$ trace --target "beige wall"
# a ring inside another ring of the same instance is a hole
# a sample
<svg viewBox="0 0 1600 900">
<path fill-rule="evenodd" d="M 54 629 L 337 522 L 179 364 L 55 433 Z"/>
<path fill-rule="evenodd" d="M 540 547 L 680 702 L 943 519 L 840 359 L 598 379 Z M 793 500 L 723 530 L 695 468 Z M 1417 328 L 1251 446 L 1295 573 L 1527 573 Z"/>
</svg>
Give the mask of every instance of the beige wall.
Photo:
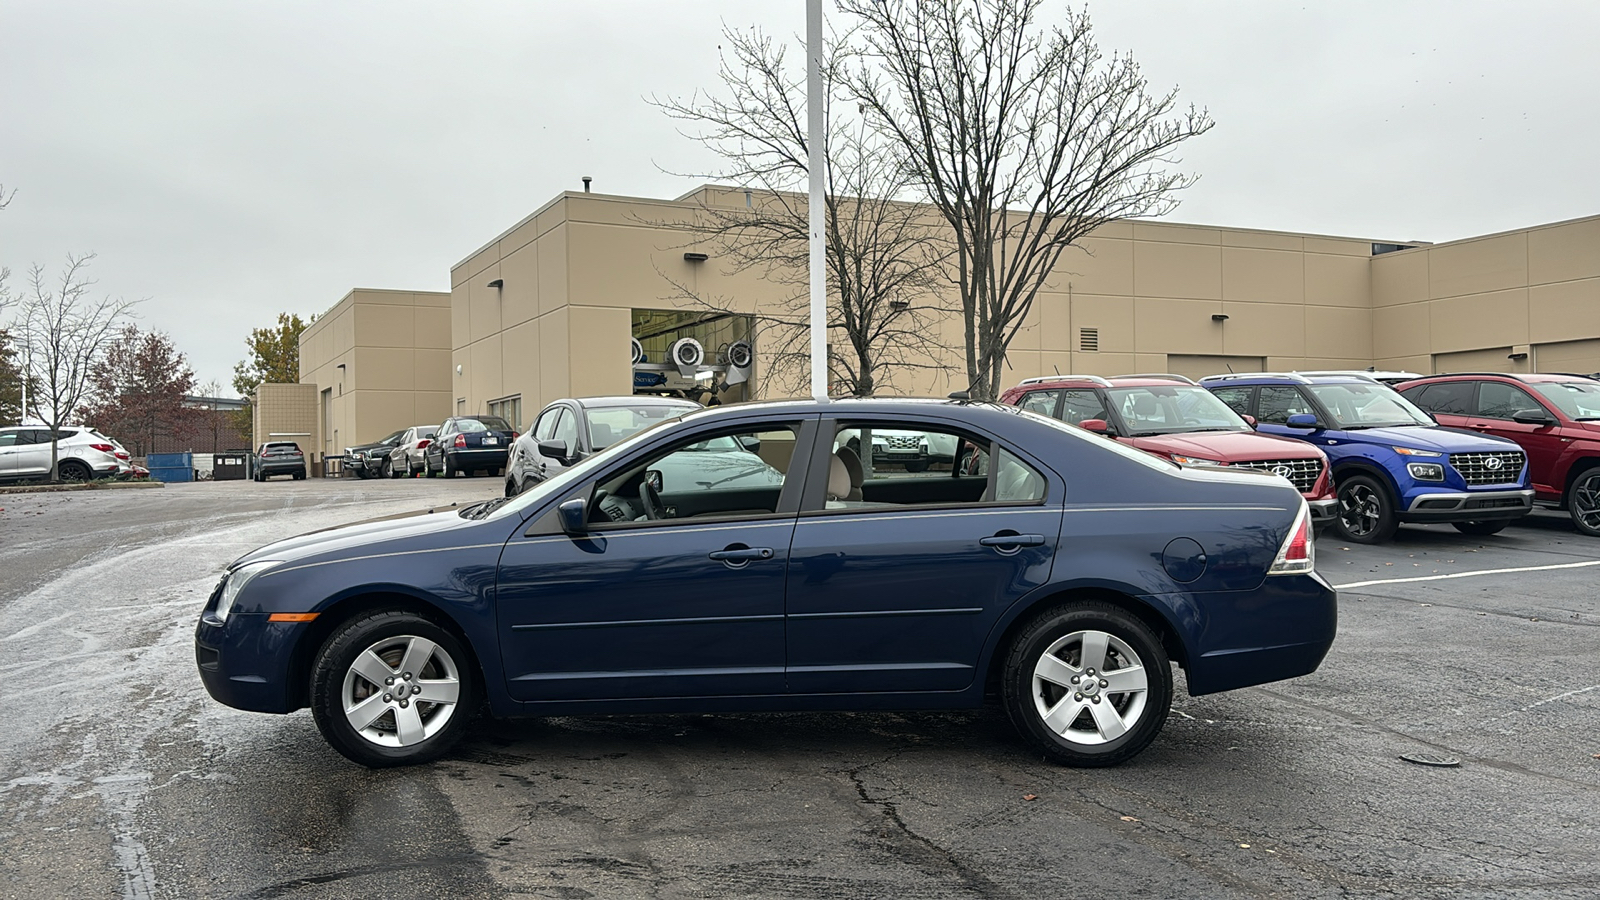
<svg viewBox="0 0 1600 900">
<path fill-rule="evenodd" d="M 317 456 L 342 453 L 345 447 L 377 440 L 397 430 L 419 424 L 438 424 L 450 413 L 450 294 L 355 288 L 303 332 L 300 342 L 301 383 L 314 386 L 318 395 L 319 419 L 324 427 L 313 450 Z"/>
<path fill-rule="evenodd" d="M 320 475 L 320 466 L 312 464 L 311 454 L 320 441 L 320 419 L 317 387 L 313 384 L 281 384 L 267 383 L 259 386 L 252 405 L 252 448 L 257 449 L 265 442 L 277 440 L 295 441 L 307 455 L 309 475 Z"/>
<path fill-rule="evenodd" d="M 1407 368 L 1428 374 L 1437 364 L 1482 366 L 1516 370 L 1506 354 L 1531 348 L 1529 364 L 1558 359 L 1562 369 L 1600 369 L 1600 219 L 1596 218 L 1372 256 L 1374 240 L 1142 221 L 1109 224 L 1063 256 L 1010 348 L 1005 384 L 1053 372 L 1099 374 L 1169 371 L 1198 375 L 1257 365 L 1270 369 Z M 676 224 L 693 215 L 698 202 L 743 206 L 741 191 L 706 186 L 674 202 L 573 192 L 561 195 L 455 266 L 451 273 L 451 407 L 479 413 L 500 397 L 521 396 L 526 421 L 546 402 L 565 396 L 629 393 L 628 340 L 633 308 L 683 308 L 678 286 L 747 313 L 772 308 L 792 286 L 771 284 L 758 273 L 736 273 Z M 952 314 L 936 327 L 949 347 L 942 370 L 901 376 L 885 393 L 939 395 L 965 387 L 960 320 Z M 762 382 L 761 338 L 757 335 L 757 397 L 773 394 Z M 706 262 L 686 262 L 686 249 L 711 253 Z M 1096 331 L 1098 350 L 1083 350 L 1088 329 Z M 954 306 L 953 292 L 939 303 Z"/>
<path fill-rule="evenodd" d="M 1404 368 L 1424 373 L 1480 370 L 1522 372 L 1537 371 L 1600 372 L 1600 220 L 1598 216 L 1380 255 L 1371 261 L 1374 320 L 1374 359 L 1379 368 Z M 1509 359 L 1512 354 L 1528 354 L 1524 360 Z"/>
</svg>

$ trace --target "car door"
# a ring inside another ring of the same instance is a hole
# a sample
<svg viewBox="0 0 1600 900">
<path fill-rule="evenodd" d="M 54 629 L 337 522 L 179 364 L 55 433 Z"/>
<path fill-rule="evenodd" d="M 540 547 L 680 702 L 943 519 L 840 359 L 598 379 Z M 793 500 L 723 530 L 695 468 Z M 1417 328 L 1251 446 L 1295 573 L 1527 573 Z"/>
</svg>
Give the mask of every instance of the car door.
<svg viewBox="0 0 1600 900">
<path fill-rule="evenodd" d="M 51 466 L 51 431 L 36 429 L 18 431 L 13 451 L 11 474 L 16 477 L 29 477 L 48 476 Z"/>
<path fill-rule="evenodd" d="M 18 429 L 0 430 L 0 479 L 15 478 L 18 474 L 18 467 L 21 451 L 19 444 L 23 434 L 22 430 Z"/>
<path fill-rule="evenodd" d="M 777 694 L 784 693 L 784 586 L 807 454 L 816 419 L 791 416 L 691 432 L 617 463 L 576 493 L 590 497 L 591 531 L 575 538 L 541 520 L 509 540 L 503 552 L 496 589 L 498 622 L 506 684 L 513 699 L 545 701 Z M 636 518 L 649 510 L 652 496 L 661 516 Z M 744 449 L 759 440 L 759 452 Z"/>
<path fill-rule="evenodd" d="M 1514 385 L 1503 382 L 1486 380 L 1479 383 L 1475 413 L 1467 424 L 1472 430 L 1509 439 L 1520 445 L 1527 455 L 1530 479 L 1536 491 L 1545 496 L 1561 494 L 1565 488 L 1557 477 L 1559 461 L 1567 441 L 1560 435 L 1560 421 L 1556 414 L 1528 392 Z M 1541 411 L 1550 417 L 1549 425 L 1514 422 L 1513 416 L 1522 411 Z"/>
<path fill-rule="evenodd" d="M 1061 525 L 1063 489 L 1043 466 L 995 444 L 991 438 L 936 420 L 908 421 L 884 417 L 866 421 L 824 419 L 811 461 L 806 498 L 791 548 L 787 600 L 787 680 L 790 693 L 958 691 L 972 684 L 983 645 L 998 617 L 1018 599 L 1048 578 Z M 918 473 L 877 464 L 863 472 L 860 501 L 840 500 L 840 466 L 833 462 L 849 451 L 845 431 L 908 430 L 947 435 L 975 455 L 958 467 L 940 462 Z"/>
</svg>

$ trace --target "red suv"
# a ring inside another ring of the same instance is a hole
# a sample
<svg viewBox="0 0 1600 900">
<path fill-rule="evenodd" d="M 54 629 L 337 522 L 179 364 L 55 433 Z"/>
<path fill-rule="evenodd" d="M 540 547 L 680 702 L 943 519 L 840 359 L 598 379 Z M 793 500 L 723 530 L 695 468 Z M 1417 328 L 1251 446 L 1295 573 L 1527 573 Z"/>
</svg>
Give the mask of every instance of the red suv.
<svg viewBox="0 0 1600 900">
<path fill-rule="evenodd" d="M 1515 441 L 1526 451 L 1535 501 L 1542 505 L 1567 510 L 1579 532 L 1600 537 L 1600 381 L 1582 375 L 1469 373 L 1420 378 L 1399 385 L 1396 389 L 1443 425 L 1487 433 Z"/>
<path fill-rule="evenodd" d="M 1326 455 L 1320 449 L 1303 441 L 1255 433 L 1253 420 L 1240 416 L 1213 394 L 1181 375 L 1125 375 L 1110 380 L 1096 376 L 1052 376 L 1026 380 L 1002 394 L 1000 402 L 1047 415 L 1108 436 L 1185 466 L 1218 466 L 1245 467 L 1273 472 L 1292 482 L 1309 503 L 1314 520 L 1330 521 L 1337 511 Z"/>
</svg>

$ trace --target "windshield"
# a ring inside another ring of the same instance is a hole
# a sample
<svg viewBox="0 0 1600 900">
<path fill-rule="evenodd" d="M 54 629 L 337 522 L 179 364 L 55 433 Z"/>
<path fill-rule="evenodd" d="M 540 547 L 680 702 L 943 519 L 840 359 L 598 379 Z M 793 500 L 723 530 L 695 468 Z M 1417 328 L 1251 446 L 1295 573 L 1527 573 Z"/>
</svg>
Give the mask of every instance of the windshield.
<svg viewBox="0 0 1600 900">
<path fill-rule="evenodd" d="M 670 418 L 647 427 L 601 451 L 594 453 L 575 465 L 517 495 L 495 510 L 488 518 L 499 519 L 511 516 L 522 517 L 527 509 L 542 503 L 552 496 L 558 496 L 593 476 L 597 470 L 609 465 L 613 460 L 627 453 L 634 444 L 641 442 L 661 425 L 676 422 L 677 418 Z"/>
<path fill-rule="evenodd" d="M 1555 405 L 1570 418 L 1582 421 L 1593 421 L 1600 420 L 1600 383 L 1592 382 L 1544 382 L 1531 385 L 1546 399 Z"/>
<path fill-rule="evenodd" d="M 653 425 L 678 417 L 699 407 L 695 404 L 654 404 L 634 406 L 592 407 L 587 409 L 591 447 L 596 451 L 602 450 Z"/>
<path fill-rule="evenodd" d="M 1193 386 L 1109 388 L 1106 393 L 1133 436 L 1212 431 L 1250 431 L 1249 427 L 1238 414 L 1207 389 Z"/>
<path fill-rule="evenodd" d="M 505 432 L 513 431 L 504 419 L 491 416 L 485 416 L 474 419 L 461 419 L 456 422 L 457 431 L 461 433 L 477 433 L 491 430 Z"/>
<path fill-rule="evenodd" d="M 1387 386 L 1375 384 L 1312 384 L 1309 389 L 1329 412 L 1337 429 L 1351 429 L 1402 426 L 1427 426 L 1436 424 L 1427 414 Z"/>
</svg>

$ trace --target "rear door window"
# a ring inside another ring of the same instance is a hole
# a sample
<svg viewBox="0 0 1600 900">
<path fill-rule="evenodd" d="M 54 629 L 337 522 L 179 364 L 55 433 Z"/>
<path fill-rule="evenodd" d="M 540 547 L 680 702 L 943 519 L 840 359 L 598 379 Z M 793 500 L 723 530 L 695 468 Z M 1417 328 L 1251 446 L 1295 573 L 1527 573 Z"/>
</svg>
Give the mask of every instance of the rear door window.
<svg viewBox="0 0 1600 900">
<path fill-rule="evenodd" d="M 1468 416 L 1473 414 L 1473 394 L 1475 383 L 1470 381 L 1434 383 L 1406 391 L 1402 394 L 1425 411 L 1437 414 Z"/>
<path fill-rule="evenodd" d="M 1020 408 L 1054 418 L 1060 391 L 1031 391 L 1023 396 L 1018 405 Z"/>
</svg>

